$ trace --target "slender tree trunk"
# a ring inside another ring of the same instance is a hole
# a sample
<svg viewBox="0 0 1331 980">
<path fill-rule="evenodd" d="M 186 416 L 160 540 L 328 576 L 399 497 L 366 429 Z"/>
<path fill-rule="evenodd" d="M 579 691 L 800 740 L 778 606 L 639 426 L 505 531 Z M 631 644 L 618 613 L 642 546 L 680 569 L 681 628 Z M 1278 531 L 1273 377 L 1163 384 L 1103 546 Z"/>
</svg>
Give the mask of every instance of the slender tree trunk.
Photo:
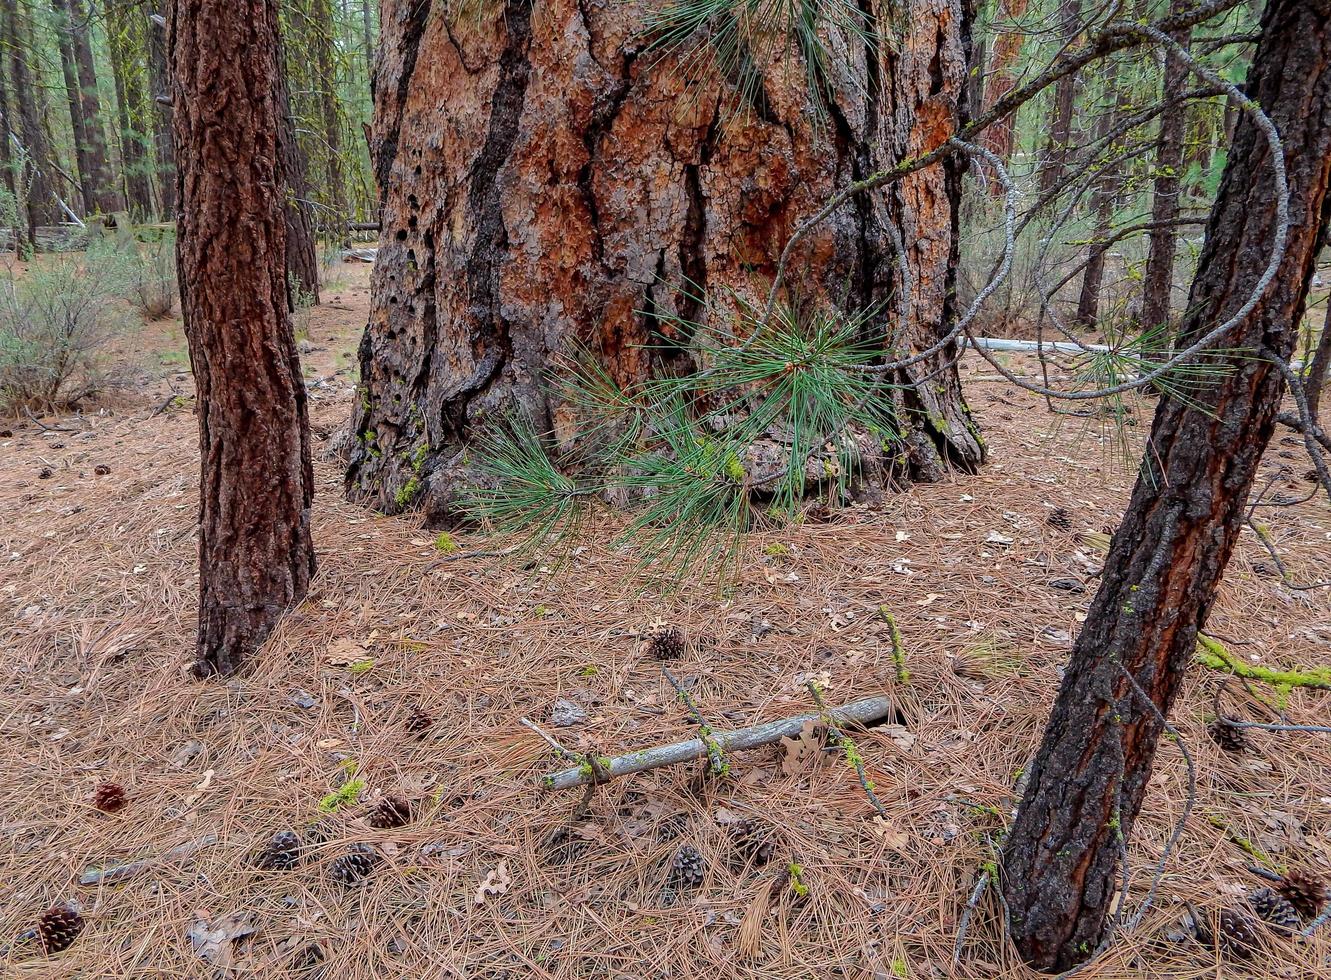
<svg viewBox="0 0 1331 980">
<path fill-rule="evenodd" d="M 67 96 L 74 146 L 75 161 L 83 210 L 85 214 L 90 214 L 97 210 L 97 198 L 92 177 L 93 165 L 90 158 L 89 139 L 85 125 L 84 108 L 79 88 L 79 82 L 70 28 L 71 16 L 67 0 L 52 0 L 51 5 L 56 17 L 56 29 L 61 60 L 62 73 Z"/>
<path fill-rule="evenodd" d="M 993 59 L 988 71 L 984 89 L 985 105 L 990 106 L 1007 96 L 1016 84 L 1016 68 L 1020 60 L 1026 33 L 1021 29 L 1003 31 L 993 41 Z M 982 142 L 1006 164 L 1010 161 L 1014 148 L 1015 114 L 1009 114 L 986 129 L 982 135 Z M 1005 25 L 1023 18 L 1028 10 L 1028 0 L 1000 0 L 996 21 Z M 994 194 L 1003 194 L 1002 187 L 995 182 Z"/>
<path fill-rule="evenodd" d="M 143 134 L 145 124 L 149 117 L 148 102 L 140 61 L 144 56 L 142 26 L 132 10 L 117 0 L 103 0 L 107 24 L 108 45 L 117 97 L 117 114 L 122 150 L 124 186 L 129 207 L 136 217 L 143 218 L 152 213 L 152 193 L 151 168 Z"/>
<path fill-rule="evenodd" d="M 0 165 L 3 169 L 4 186 L 13 199 L 15 208 L 12 229 L 14 253 L 20 256 L 26 254 L 28 245 L 26 216 L 23 211 L 23 181 L 18 169 L 15 148 L 15 136 L 11 121 L 7 74 L 0 62 L 0 144 Z M 0 44 L 9 44 L 8 22 L 0 6 Z"/>
<path fill-rule="evenodd" d="M 1331 372 L 1331 299 L 1328 299 L 1327 311 L 1319 341 L 1308 369 L 1307 379 L 1305 383 L 1305 393 L 1311 415 L 1315 420 L 1320 418 L 1320 398 L 1328 377 Z"/>
<path fill-rule="evenodd" d="M 297 135 L 297 128 L 290 102 L 285 47 L 283 43 L 279 47 L 276 97 L 279 116 L 278 151 L 285 191 L 283 211 L 286 231 L 286 270 L 290 295 L 287 309 L 295 313 L 296 301 L 295 290 L 299 289 L 310 302 L 319 303 L 318 257 L 315 232 L 308 202 L 307 159 Z"/>
<path fill-rule="evenodd" d="M 167 66 L 167 42 L 165 24 L 160 12 L 163 0 L 143 0 L 149 35 L 149 62 L 155 126 L 153 141 L 156 159 L 162 215 L 165 220 L 175 220 L 177 211 L 177 180 L 173 130 L 172 83 Z"/>
<path fill-rule="evenodd" d="M 313 488 L 306 399 L 287 303 L 285 233 L 279 155 L 277 0 L 168 0 L 168 31 L 180 204 L 178 248 L 184 321 L 197 385 L 201 459 L 198 673 L 230 673 L 255 652 L 287 608 L 303 599 L 315 566 L 309 522 Z"/>
<path fill-rule="evenodd" d="M 337 225 L 335 231 L 338 236 L 345 235 L 345 226 L 348 221 L 347 190 L 342 158 L 341 113 L 335 84 L 336 68 L 333 54 L 334 36 L 330 0 L 308 0 L 308 9 L 311 19 L 305 40 L 312 45 L 318 76 L 319 103 L 322 116 L 326 156 L 328 186 L 325 191 Z"/>
<path fill-rule="evenodd" d="M 29 52 L 34 50 L 31 28 L 16 0 L 0 0 L 0 9 L 4 13 L 9 41 L 8 50 L 22 144 L 26 157 L 27 212 L 29 228 L 29 241 L 36 242 L 36 227 L 56 223 L 62 216 L 58 208 L 48 140 L 36 102 L 37 91 L 34 77 L 28 62 Z"/>
<path fill-rule="evenodd" d="M 1178 217 L 1187 116 L 1182 110 L 1162 114 L 1158 136 L 1153 187 L 1152 223 L 1158 227 L 1151 232 L 1144 280 L 1141 322 L 1143 329 L 1157 332 L 1158 342 L 1151 345 L 1162 351 L 1167 350 L 1176 246 L 1176 232 L 1171 223 Z M 1181 59 L 1167 52 L 1162 97 L 1167 101 L 1178 98 L 1184 90 L 1190 76 L 1187 67 Z M 1170 12 L 1177 13 L 1189 5 L 1185 0 L 1173 0 Z M 1175 38 L 1186 48 L 1190 35 L 1188 31 Z"/>
<path fill-rule="evenodd" d="M 382 8 L 373 155 L 384 217 L 371 320 L 361 348 L 362 393 L 353 423 L 360 439 L 348 474 L 350 494 L 391 511 L 418 504 L 435 520 L 449 519 L 456 480 L 465 476 L 465 446 L 497 413 L 523 412 L 544 430 L 571 426 L 572 408 L 543 382 L 547 367 L 575 343 L 595 351 L 609 373 L 623 383 L 696 368 L 690 337 L 658 333 L 661 315 L 707 316 L 696 297 L 704 292 L 719 302 L 732 290 L 757 303 L 792 230 L 846 184 L 894 161 L 924 152 L 954 132 L 964 111 L 971 9 L 959 0 L 907 0 L 902 15 L 914 27 L 893 45 L 866 45 L 859 82 L 835 94 L 821 124 L 811 105 L 802 65 L 775 64 L 762 71 L 754 110 L 734 113 L 730 87 L 688 89 L 687 72 L 668 59 L 638 56 L 643 17 L 639 5 L 513 0 L 452 26 L 442 2 L 386 0 Z M 960 188 L 965 160 L 913 175 L 890 194 L 857 198 L 800 245 L 788 286 L 807 301 L 862 308 L 891 302 L 899 284 L 891 228 L 902 228 L 914 276 L 907 345 L 925 348 L 954 322 Z M 985 456 L 948 355 L 903 374 L 907 452 L 917 479 L 938 479 L 948 463 L 973 469 Z"/>
<path fill-rule="evenodd" d="M 1098 324 L 1100 299 L 1104 276 L 1106 254 L 1109 246 L 1105 242 L 1111 233 L 1114 209 L 1119 194 L 1121 179 L 1119 164 L 1108 162 L 1096 182 L 1092 203 L 1096 223 L 1093 242 L 1089 246 L 1078 305 L 1077 320 L 1086 327 Z M 1097 139 L 1104 139 L 1118 126 L 1126 107 L 1128 95 L 1126 87 L 1119 87 L 1120 61 L 1114 57 L 1105 69 L 1104 82 L 1105 91 L 1113 99 L 1113 106 L 1103 111 L 1097 124 Z M 1104 146 L 1102 155 L 1111 159 L 1118 149 L 1117 145 Z"/>
<path fill-rule="evenodd" d="M 1162 396 L 1135 491 L 1105 563 L 1104 575 L 1069 663 L 1005 850 L 1003 879 L 1013 938 L 1025 960 L 1041 970 L 1064 970 L 1085 959 L 1100 942 L 1117 883 L 1119 836 L 1129 837 L 1142 805 L 1162 728 L 1154 710 L 1167 714 L 1190 665 L 1222 572 L 1235 546 L 1260 460 L 1272 433 L 1284 389 L 1282 376 L 1265 355 L 1291 356 L 1315 265 L 1319 228 L 1331 215 L 1331 0 L 1270 0 L 1246 93 L 1271 116 L 1283 140 L 1290 190 L 1289 240 L 1277 274 L 1253 313 L 1216 346 L 1256 353 L 1230 361 L 1232 372 L 1182 401 Z M 1277 220 L 1270 148 L 1251 116 L 1243 114 L 1237 130 L 1180 331 L 1182 346 L 1237 313 L 1264 272 Z M 1155 705 L 1145 706 L 1126 677 L 1130 674 Z"/>
<path fill-rule="evenodd" d="M 373 94 L 375 67 L 375 50 L 374 29 L 372 13 L 373 0 L 361 0 L 362 26 L 362 39 L 368 81 Z"/>
<path fill-rule="evenodd" d="M 1041 166 L 1038 185 L 1041 196 L 1049 193 L 1061 180 L 1066 170 L 1071 146 L 1078 74 L 1072 73 L 1065 76 L 1055 84 L 1054 107 L 1049 139 Z M 1081 25 L 1081 0 L 1060 0 L 1061 38 L 1065 44 L 1071 44 L 1078 35 Z"/>
<path fill-rule="evenodd" d="M 90 168 L 89 179 L 93 193 L 94 211 L 107 214 L 124 209 L 124 202 L 109 166 L 105 124 L 102 115 L 97 77 L 89 26 L 90 22 L 89 13 L 85 0 L 60 0 L 66 4 L 70 27 L 70 39 L 77 69 L 84 132 L 87 143 L 88 164 Z"/>
</svg>

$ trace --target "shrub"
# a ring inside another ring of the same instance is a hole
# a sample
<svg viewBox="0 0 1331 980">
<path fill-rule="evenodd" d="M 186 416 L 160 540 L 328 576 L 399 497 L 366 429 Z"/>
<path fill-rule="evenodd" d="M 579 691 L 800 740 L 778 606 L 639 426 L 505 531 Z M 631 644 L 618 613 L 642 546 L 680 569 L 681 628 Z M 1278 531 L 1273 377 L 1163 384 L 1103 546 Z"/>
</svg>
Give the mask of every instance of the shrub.
<svg viewBox="0 0 1331 980">
<path fill-rule="evenodd" d="M 21 279 L 12 275 L 0 280 L 0 411 L 12 412 L 25 407 L 60 408 L 98 391 L 103 384 L 102 357 L 107 342 L 129 324 L 125 309 L 119 298 L 126 286 L 125 262 L 112 252 L 95 251 L 82 255 L 57 255 L 32 265 Z"/>
<path fill-rule="evenodd" d="M 174 237 L 168 235 L 147 243 L 133 255 L 133 271 L 129 291 L 130 300 L 150 319 L 157 320 L 164 319 L 172 315 L 178 301 L 177 267 Z"/>
</svg>

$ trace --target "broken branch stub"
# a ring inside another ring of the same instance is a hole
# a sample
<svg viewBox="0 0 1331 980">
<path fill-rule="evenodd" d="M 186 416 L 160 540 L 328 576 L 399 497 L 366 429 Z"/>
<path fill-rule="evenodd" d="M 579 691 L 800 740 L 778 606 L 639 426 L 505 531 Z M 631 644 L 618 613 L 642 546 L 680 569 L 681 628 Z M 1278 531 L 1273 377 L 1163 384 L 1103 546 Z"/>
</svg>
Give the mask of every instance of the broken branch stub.
<svg viewBox="0 0 1331 980">
<path fill-rule="evenodd" d="M 715 732 L 710 739 L 725 753 L 748 750 L 777 742 L 781 737 L 795 737 L 807 721 L 819 722 L 829 719 L 838 726 L 862 726 L 897 717 L 897 709 L 888 697 L 874 697 L 855 702 L 831 710 L 825 714 L 815 713 L 769 722 L 730 732 Z M 641 750 L 610 759 L 597 759 L 598 768 L 603 769 L 605 777 L 612 778 L 694 760 L 708 755 L 708 744 L 701 739 L 692 740 Z M 541 784 L 548 789 L 566 789 L 606 780 L 598 777 L 588 762 L 578 766 L 544 777 Z"/>
</svg>

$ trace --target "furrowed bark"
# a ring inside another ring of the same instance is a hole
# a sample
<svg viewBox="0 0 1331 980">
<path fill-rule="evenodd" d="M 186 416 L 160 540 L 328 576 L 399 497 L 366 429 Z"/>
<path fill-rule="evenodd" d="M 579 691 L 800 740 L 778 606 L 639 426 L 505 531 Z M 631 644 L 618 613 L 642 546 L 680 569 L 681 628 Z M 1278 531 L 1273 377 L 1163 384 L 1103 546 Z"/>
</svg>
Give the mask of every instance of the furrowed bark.
<svg viewBox="0 0 1331 980">
<path fill-rule="evenodd" d="M 1105 563 L 1105 573 L 1073 652 L 1004 853 L 1004 887 L 1014 941 L 1027 962 L 1042 970 L 1065 970 L 1087 957 L 1101 941 L 1116 882 L 1119 833 L 1130 835 L 1150 778 L 1162 726 L 1153 711 L 1135 696 L 1124 672 L 1135 678 L 1161 712 L 1168 713 L 1188 668 L 1223 570 L 1238 538 L 1250 489 L 1276 420 L 1284 386 L 1281 374 L 1268 359 L 1233 358 L 1230 373 L 1195 394 L 1198 408 L 1162 396 L 1138 484 Z M 1283 139 L 1291 199 L 1288 246 L 1274 280 L 1253 313 L 1219 345 L 1290 357 L 1315 264 L 1319 229 L 1328 218 L 1328 184 L 1331 180 L 1331 0 L 1271 0 L 1247 90 L 1271 117 Z M 1240 309 L 1259 280 L 1269 257 L 1276 218 L 1270 151 L 1265 136 L 1246 112 L 1238 126 L 1181 328 L 1182 345 Z"/>
<path fill-rule="evenodd" d="M 735 112 L 731 87 L 715 77 L 689 86 L 688 71 L 647 47 L 640 5 L 511 0 L 478 17 L 449 18 L 440 1 L 386 0 L 377 65 L 373 155 L 384 228 L 374 282 L 375 304 L 361 350 L 362 390 L 353 423 L 359 440 L 348 473 L 349 494 L 388 511 L 421 506 L 432 519 L 447 520 L 466 444 L 495 414 L 517 410 L 565 439 L 575 435 L 573 410 L 550 391 L 544 376 L 555 355 L 578 344 L 591 349 L 619 382 L 696 369 L 689 339 L 662 325 L 661 314 L 702 315 L 699 292 L 721 301 L 729 288 L 761 303 L 785 239 L 833 193 L 893 161 L 932 150 L 960 126 L 969 51 L 970 6 L 957 0 L 905 3 L 912 29 L 896 41 L 850 48 L 853 78 L 833 84 L 824 124 L 815 120 L 803 65 L 778 66 L 763 76 L 754 104 Z M 865 196 L 833 217 L 804 243 L 792 291 L 806 300 L 862 306 L 890 301 L 899 285 L 888 226 L 903 227 L 916 277 L 910 345 L 930 344 L 954 312 L 960 160 L 904 179 L 889 195 Z M 920 365 L 907 404 L 915 476 L 936 479 L 948 462 L 973 469 L 984 457 L 953 369 Z"/>
<path fill-rule="evenodd" d="M 168 31 L 179 186 L 178 248 L 183 315 L 197 387 L 201 461 L 198 673 L 231 674 L 265 639 L 283 612 L 304 597 L 315 566 L 309 526 L 313 483 L 305 392 L 287 307 L 286 248 L 279 142 L 277 0 L 171 0 L 168 6 Z"/>
</svg>

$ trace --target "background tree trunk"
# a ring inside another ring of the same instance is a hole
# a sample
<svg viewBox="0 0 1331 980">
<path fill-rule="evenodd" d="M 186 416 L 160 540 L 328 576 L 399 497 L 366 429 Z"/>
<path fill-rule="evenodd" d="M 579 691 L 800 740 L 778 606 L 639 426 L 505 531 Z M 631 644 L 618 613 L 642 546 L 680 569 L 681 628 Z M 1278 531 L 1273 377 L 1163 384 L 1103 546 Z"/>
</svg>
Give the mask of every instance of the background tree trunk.
<svg viewBox="0 0 1331 980">
<path fill-rule="evenodd" d="M 27 157 L 25 176 L 29 241 L 34 243 L 37 226 L 51 224 L 63 219 L 56 200 L 56 190 L 52 173 L 52 161 L 47 138 L 36 103 L 37 88 L 28 61 L 28 52 L 34 51 L 31 27 L 16 0 L 0 0 L 0 10 L 4 14 L 8 52 L 22 144 Z"/>
<path fill-rule="evenodd" d="M 309 524 L 313 487 L 306 400 L 287 304 L 282 186 L 278 147 L 278 28 L 276 0 L 169 0 L 168 29 L 180 195 L 178 246 L 183 315 L 197 387 L 201 456 L 200 533 L 200 599 L 197 653 L 199 673 L 231 673 L 263 642 L 282 613 L 305 596 L 315 566 Z"/>
<path fill-rule="evenodd" d="M 149 62 L 155 124 L 153 142 L 156 159 L 162 216 L 167 221 L 175 220 L 177 209 L 177 180 L 173 128 L 173 109 L 171 102 L 172 82 L 168 71 L 166 30 L 160 14 L 162 0 L 143 0 L 143 10 L 148 21 L 149 41 Z"/>
<path fill-rule="evenodd" d="M 137 218 L 144 219 L 153 212 L 151 172 L 144 133 L 149 111 L 142 66 L 146 53 L 142 40 L 145 21 L 131 8 L 116 0 L 104 0 L 103 10 L 106 17 L 108 46 L 117 98 L 117 117 L 120 133 L 124 183 L 128 206 Z"/>
<path fill-rule="evenodd" d="M 346 179 L 342 159 L 342 117 L 335 89 L 336 81 L 336 66 L 334 58 L 334 33 L 330 4 L 330 0 L 307 0 L 309 21 L 304 41 L 310 45 L 317 69 L 319 104 L 322 117 L 327 173 L 326 195 L 333 214 L 334 233 L 339 244 L 346 232 L 346 225 L 349 220 Z"/>
<path fill-rule="evenodd" d="M 889 162 L 929 150 L 952 134 L 964 109 L 971 9 L 959 0 L 905 2 L 903 37 L 853 54 L 858 83 L 832 93 L 824 129 L 815 121 L 802 67 L 776 66 L 766 73 L 756 104 L 730 118 L 733 93 L 724 83 L 686 85 L 686 70 L 655 53 L 644 57 L 643 12 L 637 5 L 515 0 L 485 16 L 448 21 L 440 1 L 387 0 L 382 4 L 373 154 L 384 220 L 371 319 L 361 347 L 362 392 L 353 425 L 360 438 L 347 476 L 350 493 L 387 510 L 401 509 L 403 487 L 424 483 L 424 507 L 433 518 L 446 517 L 463 446 L 489 416 L 516 408 L 545 428 L 567 433 L 573 417 L 543 382 L 553 356 L 577 343 L 591 349 L 621 383 L 695 368 L 688 338 L 658 334 L 655 311 L 700 316 L 699 292 L 719 300 L 729 288 L 760 302 L 788 235 L 835 191 Z M 954 319 L 960 185 L 965 160 L 917 173 L 891 191 L 849 203 L 804 242 L 792 266 L 791 289 L 803 299 L 862 307 L 890 300 L 897 283 L 889 226 L 902 228 L 915 276 L 909 344 L 926 346 Z M 984 456 L 954 370 L 942 361 L 912 368 L 906 406 L 915 475 L 937 479 L 947 461 L 974 468 Z"/>
<path fill-rule="evenodd" d="M 94 56 L 91 40 L 89 11 L 84 0 L 63 0 L 67 5 L 70 21 L 70 37 L 77 70 L 84 131 L 88 144 L 89 179 L 92 187 L 94 210 L 105 215 L 124 209 L 124 201 L 118 190 L 108 162 L 106 130 L 102 114 Z"/>
<path fill-rule="evenodd" d="M 286 63 L 285 44 L 280 44 L 278 52 L 278 70 L 275 78 L 277 106 L 279 115 L 278 150 L 285 190 L 283 211 L 286 233 L 286 270 L 289 290 L 288 309 L 294 313 L 296 308 L 295 289 L 299 289 L 309 302 L 317 304 L 319 300 L 319 268 L 316 237 L 308 203 L 307 160 L 297 134 L 297 127 L 291 104 Z"/>
<path fill-rule="evenodd" d="M 1013 937 L 1026 961 L 1043 970 L 1065 970 L 1088 956 L 1100 941 L 1117 882 L 1118 834 L 1130 835 L 1150 777 L 1162 724 L 1136 696 L 1123 672 L 1128 671 L 1166 715 L 1193 659 L 1199 633 L 1243 522 L 1244 508 L 1281 402 L 1284 380 L 1268 359 L 1233 359 L 1231 374 L 1192 394 L 1200 408 L 1163 396 L 1133 497 L 1107 557 L 1103 578 L 1073 652 L 1004 853 L 1003 878 Z M 1331 215 L 1331 0 L 1270 0 L 1246 93 L 1271 115 L 1283 139 L 1291 197 L 1288 247 L 1274 281 L 1254 312 L 1217 346 L 1290 357 L 1315 266 L 1319 228 Z M 1238 311 L 1266 267 L 1276 220 L 1270 149 L 1250 115 L 1242 115 L 1210 222 L 1179 341 L 1182 346 Z"/>
<path fill-rule="evenodd" d="M 74 144 L 74 153 L 80 196 L 84 213 L 90 214 L 97 210 L 97 196 L 94 189 L 93 166 L 90 157 L 89 139 L 85 125 L 83 101 L 79 89 L 79 82 L 70 28 L 71 18 L 68 0 L 52 0 L 51 6 L 56 16 L 56 31 Z"/>
<path fill-rule="evenodd" d="M 1006 97 L 1016 85 L 1015 69 L 1020 60 L 1026 33 L 1023 29 L 1004 31 L 994 40 L 992 62 L 988 69 L 985 84 L 985 98 L 986 108 Z M 983 144 L 1006 164 L 1010 161 L 1013 151 L 1015 116 L 1015 112 L 997 121 L 986 129 L 981 137 Z M 1000 0 L 996 20 L 1003 23 L 1018 21 L 1026 15 L 1029 0 Z M 1000 196 L 1003 192 L 1001 186 L 994 182 L 994 193 Z"/>
<path fill-rule="evenodd" d="M 1162 351 L 1168 348 L 1167 330 L 1170 320 L 1177 232 L 1171 223 L 1177 218 L 1179 210 L 1187 116 L 1183 110 L 1162 113 L 1158 135 L 1153 184 L 1152 223 L 1159 226 L 1150 234 L 1148 256 L 1144 277 L 1141 325 L 1146 330 L 1162 330 L 1157 347 Z M 1166 53 L 1162 98 L 1166 102 L 1177 99 L 1184 91 L 1189 78 L 1187 66 L 1178 58 Z M 1187 49 L 1191 32 L 1187 31 L 1175 38 Z M 1180 0 L 1171 4 L 1171 13 L 1179 12 L 1187 6 Z"/>
<path fill-rule="evenodd" d="M 1099 320 L 1100 297 L 1104 278 L 1106 254 L 1110 245 L 1105 242 L 1111 233 L 1115 206 L 1120 191 L 1121 179 L 1119 163 L 1112 158 L 1119 148 L 1115 145 L 1107 145 L 1101 153 L 1108 159 L 1096 181 L 1092 199 L 1092 206 L 1095 217 L 1094 241 L 1090 244 L 1079 297 L 1077 316 L 1078 322 L 1088 327 L 1097 325 Z M 1105 67 L 1103 83 L 1106 94 L 1112 102 L 1112 108 L 1103 108 L 1097 124 L 1096 139 L 1104 139 L 1118 126 L 1126 109 L 1128 97 L 1128 87 L 1119 85 L 1120 61 L 1115 57 Z"/>
<path fill-rule="evenodd" d="M 1055 84 L 1053 113 L 1049 138 L 1039 172 L 1038 186 L 1041 197 L 1049 193 L 1061 180 L 1066 170 L 1072 143 L 1073 119 L 1076 103 L 1078 73 L 1074 72 L 1063 77 Z M 1070 46 L 1080 33 L 1082 17 L 1081 0 L 1060 0 L 1059 10 L 1061 41 Z"/>
</svg>

